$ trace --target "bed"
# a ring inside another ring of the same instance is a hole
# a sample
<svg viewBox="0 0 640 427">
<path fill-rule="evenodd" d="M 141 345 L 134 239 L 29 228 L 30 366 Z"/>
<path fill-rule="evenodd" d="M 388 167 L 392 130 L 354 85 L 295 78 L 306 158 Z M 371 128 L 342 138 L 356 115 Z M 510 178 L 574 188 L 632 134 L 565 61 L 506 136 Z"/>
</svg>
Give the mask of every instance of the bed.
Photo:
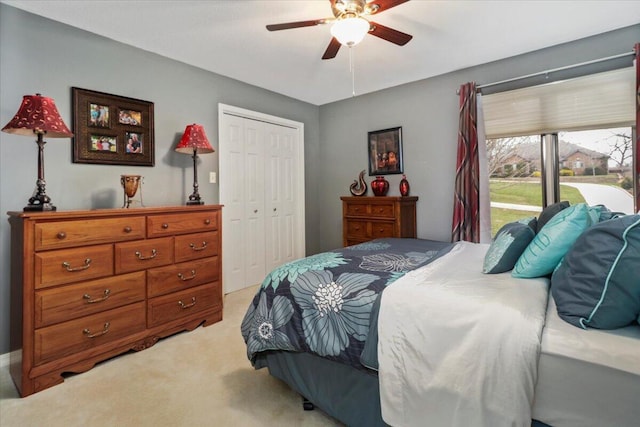
<svg viewBox="0 0 640 427">
<path fill-rule="evenodd" d="M 560 318 L 550 289 L 551 275 L 533 278 L 513 277 L 510 271 L 485 275 L 482 265 L 493 246 L 460 242 L 454 244 L 418 239 L 382 239 L 319 254 L 281 266 L 267 276 L 250 305 L 241 328 L 247 347 L 247 356 L 256 369 L 268 368 L 270 374 L 284 381 L 320 409 L 348 426 L 423 425 L 526 425 L 564 427 L 578 426 L 635 425 L 640 413 L 640 325 L 636 323 L 612 330 L 579 329 Z M 483 371 L 489 364 L 504 372 Z M 450 365 L 451 359 L 461 359 L 459 365 Z M 475 376 L 483 381 L 464 381 Z"/>
</svg>

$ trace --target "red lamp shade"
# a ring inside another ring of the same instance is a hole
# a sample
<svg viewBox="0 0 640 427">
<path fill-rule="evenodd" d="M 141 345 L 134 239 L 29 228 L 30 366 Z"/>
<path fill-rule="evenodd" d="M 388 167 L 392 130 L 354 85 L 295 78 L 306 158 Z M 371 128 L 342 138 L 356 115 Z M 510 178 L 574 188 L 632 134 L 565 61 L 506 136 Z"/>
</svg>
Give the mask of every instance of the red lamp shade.
<svg viewBox="0 0 640 427">
<path fill-rule="evenodd" d="M 25 95 L 18 111 L 13 119 L 1 130 L 8 133 L 27 136 L 35 134 L 45 134 L 50 138 L 65 138 L 72 137 L 73 135 L 61 118 L 57 108 L 53 99 L 36 94 L 37 95 Z"/>
<path fill-rule="evenodd" d="M 195 151 L 199 153 L 211 153 L 215 151 L 211 145 L 206 135 L 202 125 L 193 124 L 191 125 L 187 125 L 183 135 L 177 146 L 175 147 L 175 151 L 186 154 L 193 154 Z"/>
</svg>

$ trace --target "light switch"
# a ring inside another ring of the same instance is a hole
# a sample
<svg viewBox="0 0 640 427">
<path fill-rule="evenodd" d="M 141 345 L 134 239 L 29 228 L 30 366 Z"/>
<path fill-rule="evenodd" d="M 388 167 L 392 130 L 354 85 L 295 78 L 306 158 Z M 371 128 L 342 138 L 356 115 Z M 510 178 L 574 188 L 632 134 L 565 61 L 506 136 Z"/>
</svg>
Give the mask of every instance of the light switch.
<svg viewBox="0 0 640 427">
<path fill-rule="evenodd" d="M 215 184 L 217 180 L 216 181 L 217 175 L 216 177 L 216 172 L 210 172 L 209 178 L 209 182 Z"/>
</svg>

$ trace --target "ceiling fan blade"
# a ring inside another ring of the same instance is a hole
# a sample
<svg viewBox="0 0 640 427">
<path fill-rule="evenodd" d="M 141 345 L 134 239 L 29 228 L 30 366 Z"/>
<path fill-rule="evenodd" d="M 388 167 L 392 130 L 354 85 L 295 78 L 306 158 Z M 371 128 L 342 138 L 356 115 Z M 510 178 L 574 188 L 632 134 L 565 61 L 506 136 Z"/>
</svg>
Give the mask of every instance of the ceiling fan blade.
<svg viewBox="0 0 640 427">
<path fill-rule="evenodd" d="M 286 23 L 266 25 L 267 30 L 272 31 L 284 30 L 288 29 L 304 27 L 316 26 L 317 25 L 324 24 L 328 21 L 325 19 L 320 19 L 318 20 L 312 20 L 292 22 Z"/>
<path fill-rule="evenodd" d="M 335 58 L 341 46 L 340 42 L 334 37 L 333 37 L 330 42 L 322 58 L 323 60 Z"/>
<path fill-rule="evenodd" d="M 372 14 L 379 13 L 391 8 L 399 5 L 410 0 L 374 0 L 367 4 L 366 8 L 371 11 L 368 13 Z"/>
<path fill-rule="evenodd" d="M 379 24 L 371 21 L 371 29 L 368 33 L 380 38 L 381 38 L 397 45 L 403 46 L 411 40 L 412 36 L 410 35 Z"/>
</svg>

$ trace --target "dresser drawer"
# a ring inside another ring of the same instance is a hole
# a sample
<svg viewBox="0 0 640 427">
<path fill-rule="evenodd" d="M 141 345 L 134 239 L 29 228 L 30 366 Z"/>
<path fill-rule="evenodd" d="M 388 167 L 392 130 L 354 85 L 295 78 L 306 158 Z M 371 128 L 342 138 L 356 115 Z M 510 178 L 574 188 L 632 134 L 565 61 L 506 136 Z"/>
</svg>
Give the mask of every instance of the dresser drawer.
<svg viewBox="0 0 640 427">
<path fill-rule="evenodd" d="M 363 221 L 351 220 L 350 219 L 346 221 L 346 235 L 353 237 L 368 237 L 367 227 L 368 223 L 367 221 Z"/>
<path fill-rule="evenodd" d="M 394 203 L 373 203 L 370 208 L 370 216 L 373 218 L 391 218 L 391 219 L 395 217 L 394 208 Z"/>
<path fill-rule="evenodd" d="M 78 248 L 35 253 L 35 289 L 95 278 L 113 275 L 113 245 L 101 245 Z"/>
<path fill-rule="evenodd" d="M 219 233 L 216 231 L 211 232 L 192 234 L 175 237 L 175 262 L 181 262 L 189 260 L 210 257 L 218 254 L 219 238 Z"/>
<path fill-rule="evenodd" d="M 170 235 L 183 234 L 215 230 L 219 229 L 218 218 L 220 217 L 214 212 L 195 212 L 191 213 L 158 215 L 152 215 L 147 217 L 147 233 L 148 237 L 158 237 Z"/>
<path fill-rule="evenodd" d="M 177 291 L 218 280 L 219 276 L 219 257 L 210 257 L 212 258 L 201 259 L 153 269 L 147 271 L 147 293 L 148 297 L 153 297 Z"/>
<path fill-rule="evenodd" d="M 121 243 L 115 244 L 115 273 L 118 274 L 171 264 L 174 257 L 174 247 L 173 238 L 172 237 L 162 238 Z"/>
<path fill-rule="evenodd" d="M 35 251 L 97 244 L 138 239 L 144 238 L 146 233 L 144 216 L 137 217 L 111 218 L 85 220 L 79 220 L 35 223 Z"/>
<path fill-rule="evenodd" d="M 151 299 L 148 303 L 148 327 L 154 327 L 168 322 L 186 317 L 195 313 L 221 305 L 221 291 L 219 283 L 212 283 L 210 284 L 171 294 Z"/>
<path fill-rule="evenodd" d="M 395 228 L 394 223 L 390 222 L 371 222 L 371 238 L 374 239 L 388 237 L 395 237 Z"/>
<path fill-rule="evenodd" d="M 146 296 L 145 277 L 145 272 L 136 272 L 128 274 L 76 284 L 36 291 L 35 296 L 35 324 L 36 328 L 66 321 L 108 310 L 136 302 L 144 300 Z"/>
<path fill-rule="evenodd" d="M 145 302 L 139 302 L 133 304 L 59 324 L 42 328 L 35 330 L 34 351 L 34 364 L 39 364 L 107 344 L 116 340 L 141 331 L 145 330 Z"/>
</svg>

